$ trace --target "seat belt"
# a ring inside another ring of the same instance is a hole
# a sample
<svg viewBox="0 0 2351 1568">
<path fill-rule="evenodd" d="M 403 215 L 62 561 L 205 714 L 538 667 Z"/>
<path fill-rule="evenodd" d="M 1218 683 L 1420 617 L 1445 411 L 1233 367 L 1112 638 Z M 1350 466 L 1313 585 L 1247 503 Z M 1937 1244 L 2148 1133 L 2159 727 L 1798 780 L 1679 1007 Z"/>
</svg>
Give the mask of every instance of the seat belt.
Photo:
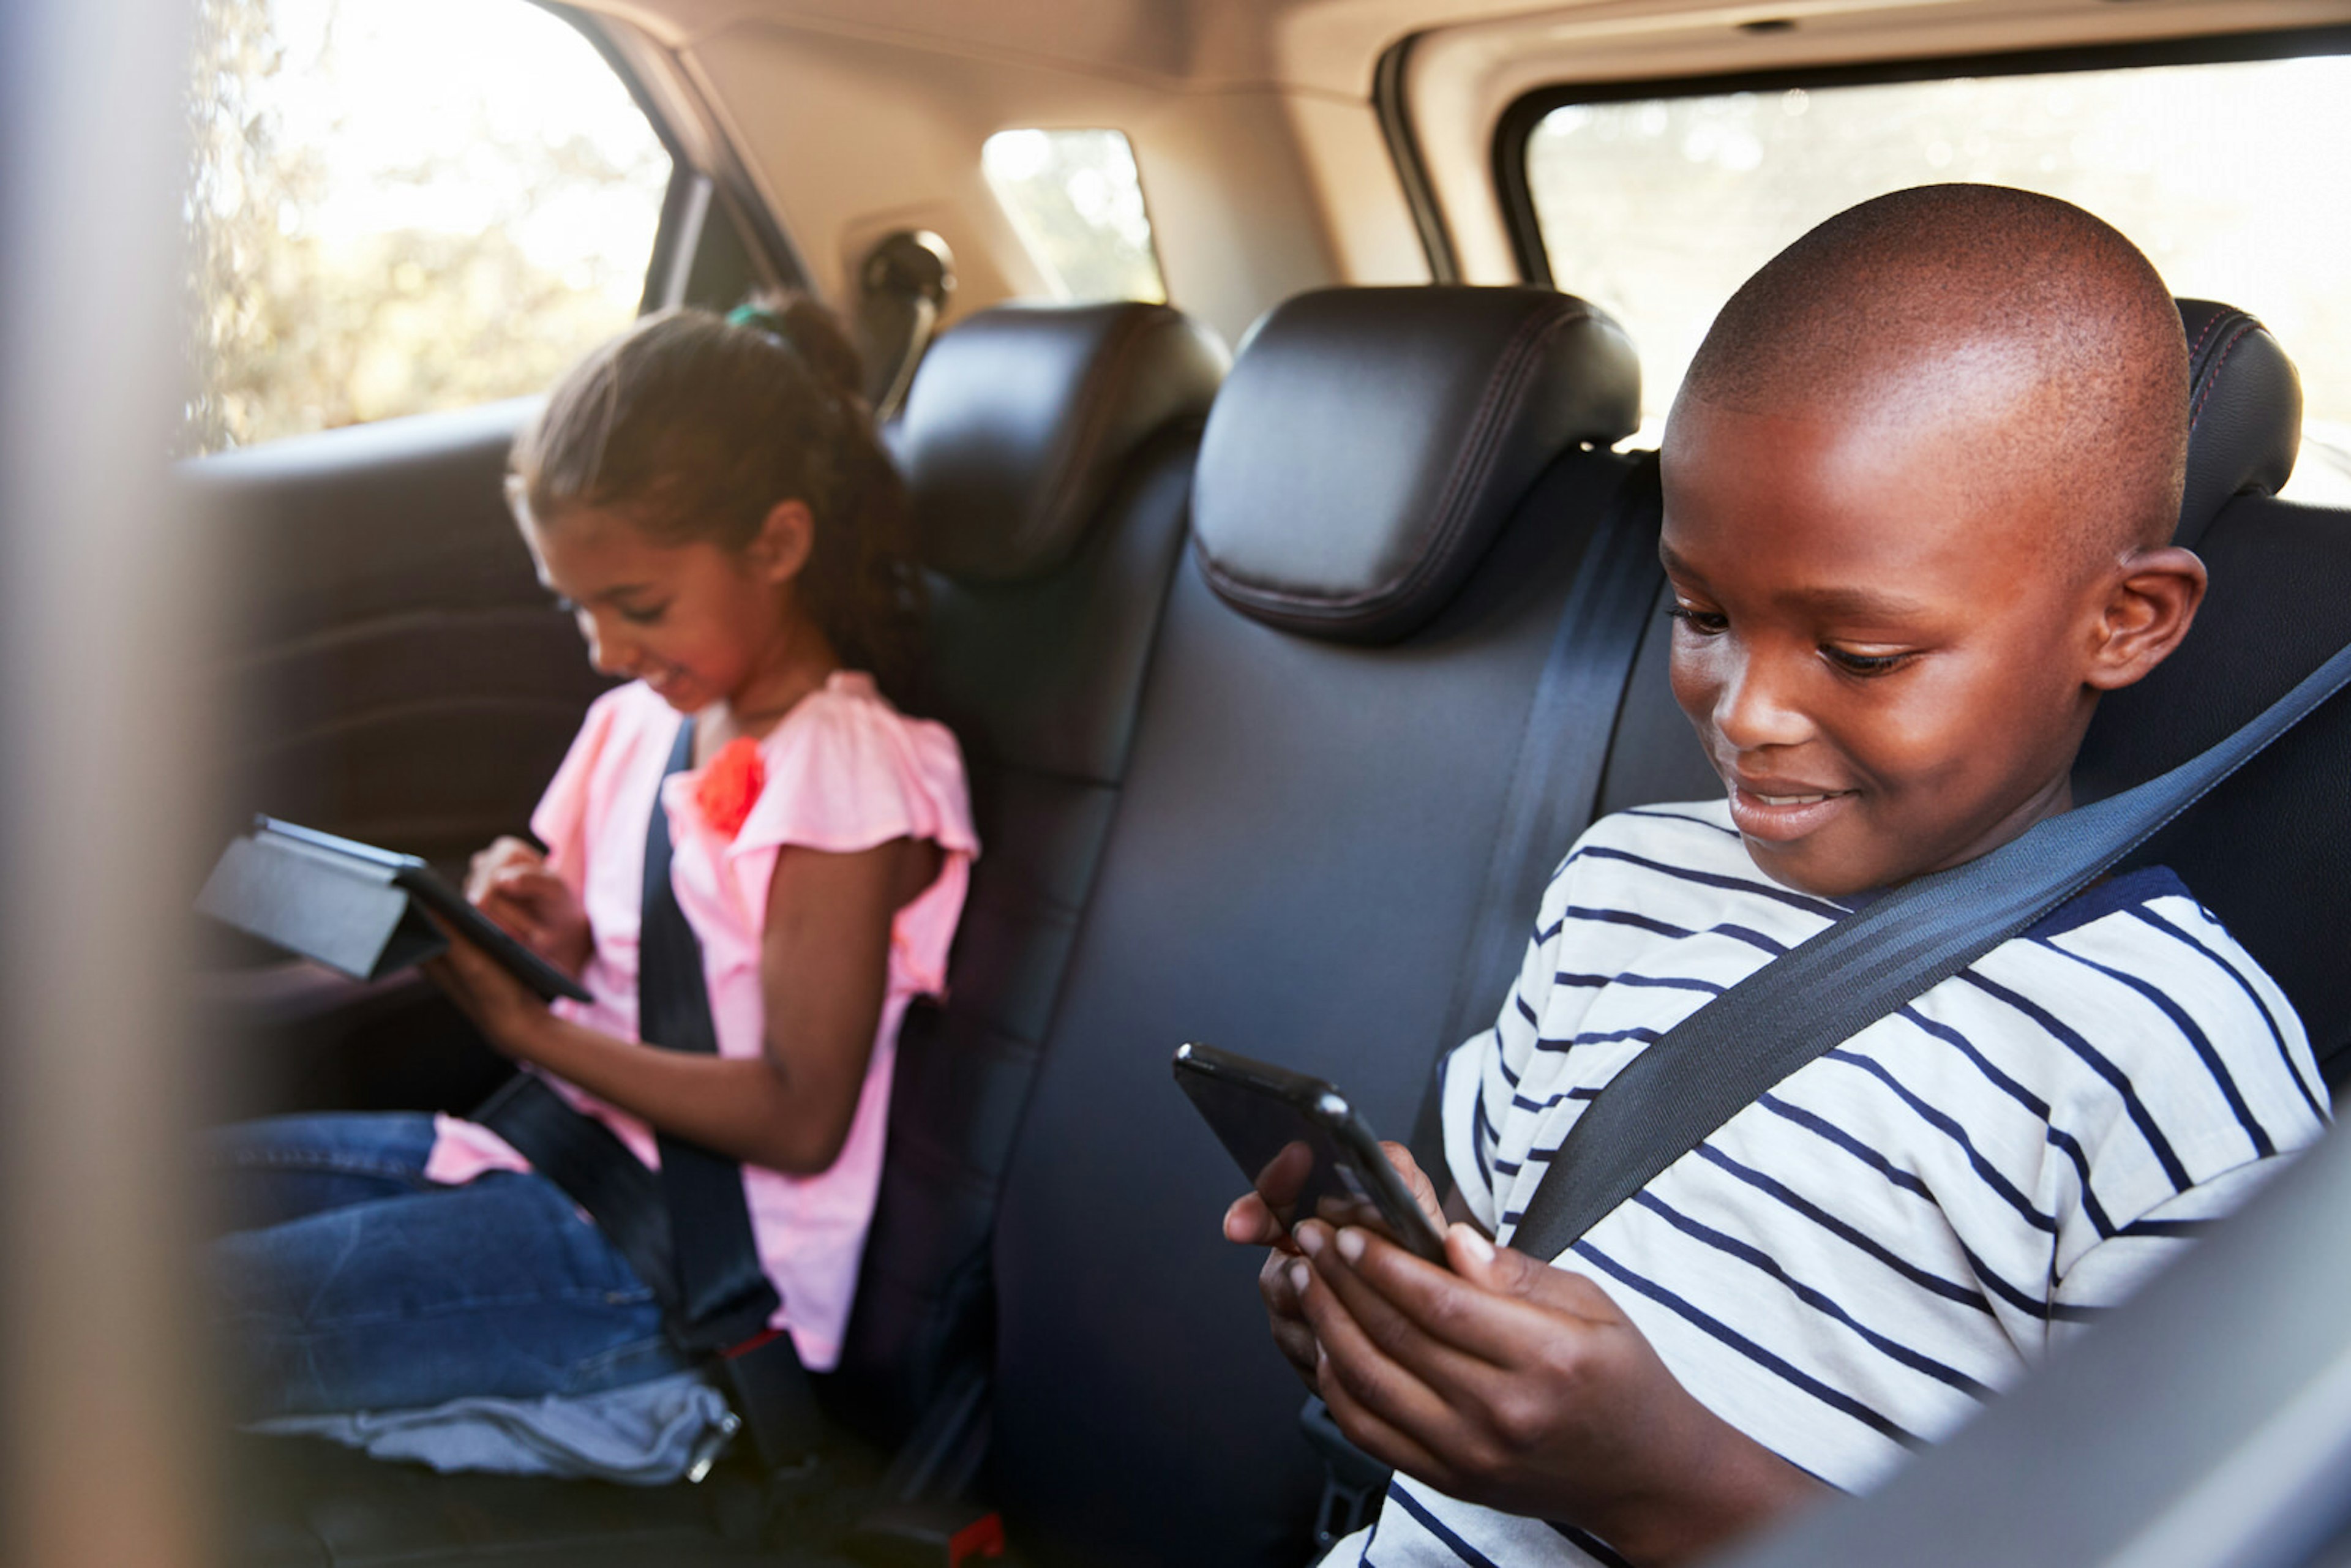
<svg viewBox="0 0 2351 1568">
<path fill-rule="evenodd" d="M 788 1333 L 768 1327 L 781 1301 L 758 1257 L 738 1162 L 685 1139 L 655 1130 L 679 1297 L 673 1336 L 688 1351 L 716 1357 L 761 1457 L 772 1469 L 798 1466 L 818 1448 L 823 1431 L 814 1397 Z M 638 994 L 640 1040 L 673 1050 L 715 1055 L 718 1051 L 699 942 L 674 898 L 668 818 L 658 784 L 647 827 L 641 916 Z M 695 720 L 683 717 L 662 780 L 691 767 Z"/>
<path fill-rule="evenodd" d="M 1408 1145 L 1424 1171 L 1444 1170 L 1440 1075 L 1447 1054 L 1487 1024 L 1519 968 L 1522 922 L 1537 904 L 1557 857 L 1594 816 L 1611 737 L 1663 572 L 1656 553 L 1662 510 L 1657 454 L 1638 454 L 1598 520 L 1573 576 L 1526 715 L 1488 865 L 1457 967 L 1456 981 Z M 1346 1439 L 1321 1399 L 1310 1395 L 1300 1415 L 1301 1431 L 1323 1465 L 1324 1481 L 1312 1533 L 1321 1551 L 1374 1518 L 1388 1487 L 1388 1469 Z"/>
<path fill-rule="evenodd" d="M 2096 880 L 2351 681 L 2351 647 L 2345 647 L 2246 725 L 2213 747 L 2150 781 L 2039 823 L 2011 842 L 1962 865 L 1905 883 L 1771 961 L 1691 1015 L 1636 1056 L 1590 1103 L 1550 1164 L 1506 1244 L 1547 1263 L 1778 1082 L 2025 930 Z"/>
<path fill-rule="evenodd" d="M 1463 1040 L 1493 1022 L 1494 1010 L 1517 974 L 1524 945 L 1519 940 L 1559 857 L 1595 815 L 1611 737 L 1663 573 L 1656 555 L 1662 507 L 1657 454 L 1638 454 L 1594 529 L 1562 603 L 1552 641 L 1528 711 L 1481 890 L 1466 939 L 1430 1078 L 1415 1119 L 1409 1146 L 1425 1171 L 1443 1169 L 1441 1102 L 1437 1078 L 1446 1056 Z"/>
<path fill-rule="evenodd" d="M 668 1335 L 683 1349 L 718 1366 L 763 1462 L 778 1471 L 801 1468 L 820 1445 L 825 1427 L 789 1334 L 767 1326 L 780 1301 L 758 1259 L 738 1163 L 684 1139 L 656 1132 L 661 1170 L 649 1171 L 602 1123 L 576 1110 L 527 1069 L 475 1110 L 472 1119 L 496 1132 L 588 1213 L 662 1302 Z M 698 941 L 674 898 L 667 819 L 658 785 L 648 823 L 641 918 L 639 991 L 640 1038 L 661 1048 L 716 1054 L 716 1045 Z M 662 779 L 690 767 L 694 722 L 683 719 Z"/>
<path fill-rule="evenodd" d="M 658 1176 L 635 1156 L 602 1122 L 580 1113 L 553 1091 L 538 1072 L 527 1068 L 517 1071 L 468 1117 L 494 1132 L 586 1212 L 654 1293 L 668 1321 L 677 1313 L 679 1301 L 674 1256 Z"/>
</svg>

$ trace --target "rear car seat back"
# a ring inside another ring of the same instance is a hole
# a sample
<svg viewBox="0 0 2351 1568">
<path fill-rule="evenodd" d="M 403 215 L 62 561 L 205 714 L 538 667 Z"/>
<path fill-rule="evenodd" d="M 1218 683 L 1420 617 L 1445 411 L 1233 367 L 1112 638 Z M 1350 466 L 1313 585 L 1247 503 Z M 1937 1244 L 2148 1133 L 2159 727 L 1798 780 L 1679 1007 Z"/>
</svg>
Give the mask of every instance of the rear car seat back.
<svg viewBox="0 0 2351 1568">
<path fill-rule="evenodd" d="M 981 844 L 942 1008 L 914 1011 L 900 1042 L 883 1180 L 841 1363 L 827 1384 L 827 1401 L 842 1420 L 885 1444 L 899 1442 L 954 1366 L 981 1358 L 990 1325 L 986 1250 L 999 1184 L 1124 770 L 1139 689 L 1182 538 L 1199 430 L 1228 362 L 1220 341 L 1166 306 L 1122 303 L 1070 308 L 1006 307 L 977 314 L 941 337 L 925 357 L 892 438 L 906 474 L 933 603 L 925 706 L 955 727 L 966 753 Z"/>
<path fill-rule="evenodd" d="M 1145 695 L 1125 792 L 1007 1192 L 997 1247 L 1001 1319 L 993 1481 L 1019 1542 L 1044 1563 L 1299 1563 L 1320 1471 L 1294 1427 L 1300 1391 L 1267 1340 L 1251 1283 L 1256 1260 L 1217 1239 L 1216 1218 L 1239 1179 L 1167 1083 L 1167 1051 L 1189 1036 L 1335 1078 L 1384 1131 L 1401 1130 L 1426 1078 L 1523 715 L 1565 588 L 1625 463 L 1568 443 L 1486 541 L 1384 513 L 1381 499 L 1444 492 L 1395 480 L 1353 488 L 1333 476 L 1401 472 L 1392 444 L 1441 428 L 1436 410 L 1399 420 L 1390 403 L 1416 383 L 1382 373 L 1390 339 L 1441 343 L 1491 373 L 1499 339 L 1469 319 L 1497 294 L 1429 288 L 1365 307 L 1349 333 L 1290 335 L 1278 313 L 1241 355 L 1204 443 L 1194 559 L 1179 575 Z M 2264 499 L 2292 465 L 2292 368 L 2244 321 L 2214 306 L 2190 400 L 2196 411 L 2182 528 L 2213 563 L 2214 597 L 2181 654 L 2142 688 L 2110 698 L 2083 758 L 2086 779 L 2130 783 L 2227 732 L 2351 635 L 2351 518 Z M 2351 987 L 2326 962 L 2351 880 L 2339 800 L 2351 770 L 2351 710 L 2320 716 L 2224 789 L 2152 852 L 2179 866 L 2289 988 L 2322 1047 L 2344 1037 Z M 1652 621 L 1607 746 L 1603 810 L 1719 789 L 1666 688 L 1664 617 Z M 1316 584 L 1294 536 L 1256 551 L 1256 529 L 1314 534 L 1332 596 L 1362 607 L 1413 527 L 1423 547 L 1468 558 L 1417 570 L 1442 604 L 1390 602 L 1384 645 L 1347 647 L 1298 610 Z M 1415 447 L 1416 462 L 1449 466 L 1491 424 Z M 1279 558 L 1295 573 L 1261 604 L 1233 589 Z M 1284 444 L 1314 484 L 1285 486 L 1279 456 L 1250 484 L 1241 465 Z M 1392 446 L 1351 466 L 1348 432 Z M 1295 355 L 1297 374 L 1262 375 L 1259 359 Z M 2283 604 L 2298 630 L 2286 643 L 2265 629 Z M 1287 403 L 1259 402 L 1250 389 L 1278 384 Z M 2233 846 L 2260 857 L 2223 865 Z"/>
<path fill-rule="evenodd" d="M 1604 449 L 1637 423 L 1637 380 L 1629 344 L 1579 301 L 1546 290 L 1429 287 L 1304 297 L 1273 313 L 1249 341 L 1217 403 L 1202 449 L 1192 553 L 1179 569 L 1147 681 L 1123 791 L 1006 1187 L 996 1249 L 999 1334 L 991 1490 L 1024 1550 L 1047 1563 L 1299 1563 L 1321 1475 L 1295 1430 L 1301 1389 L 1269 1344 L 1252 1287 L 1255 1260 L 1217 1239 L 1217 1218 L 1240 1183 L 1227 1156 L 1168 1080 L 1172 1048 L 1193 1037 L 1335 1079 L 1384 1130 L 1403 1135 L 1438 1040 L 1531 695 L 1584 544 L 1630 465 Z M 1588 393 L 1575 420 L 1548 414 L 1576 393 Z"/>
<path fill-rule="evenodd" d="M 825 1403 L 844 1423 L 892 1446 L 932 1396 L 944 1366 L 987 1333 L 986 1245 L 998 1177 L 1126 759 L 1134 704 L 1183 534 L 1194 449 L 1227 360 L 1215 339 L 1165 306 L 1116 306 L 982 312 L 934 343 L 893 437 L 907 467 L 935 610 L 928 709 L 953 722 L 967 754 L 982 843 L 942 1012 L 916 1011 L 900 1045 L 883 1184 L 840 1368 L 818 1380 Z M 270 1563 L 773 1563 L 814 1561 L 807 1552 L 763 1550 L 752 1538 L 761 1506 L 738 1467 L 723 1466 L 701 1486 L 642 1489 L 490 1476 L 436 1477 L 315 1443 L 247 1439 L 236 1543 L 238 1560 Z M 580 665 L 576 634 L 559 617 L 545 616 Z M 490 496 L 502 448 L 481 469 Z"/>
<path fill-rule="evenodd" d="M 2351 514 L 2273 499 L 2291 474 L 2299 442 L 2303 398 L 2292 363 L 2258 319 L 2222 304 L 2186 299 L 2181 306 L 2191 345 L 2191 432 L 2187 498 L 2177 539 L 2203 557 L 2211 578 L 2208 596 L 2186 641 L 2146 682 L 2103 698 L 2074 774 L 2080 798 L 2097 799 L 2142 781 L 2212 745 L 2252 716 L 2351 638 Z M 2339 699 L 2314 715 L 2136 854 L 2130 864 L 2169 864 L 2277 980 L 2300 1014 L 2330 1084 L 2351 1077 L 2351 967 L 2344 963 L 2340 937 L 2351 923 L 2351 710 Z"/>
</svg>

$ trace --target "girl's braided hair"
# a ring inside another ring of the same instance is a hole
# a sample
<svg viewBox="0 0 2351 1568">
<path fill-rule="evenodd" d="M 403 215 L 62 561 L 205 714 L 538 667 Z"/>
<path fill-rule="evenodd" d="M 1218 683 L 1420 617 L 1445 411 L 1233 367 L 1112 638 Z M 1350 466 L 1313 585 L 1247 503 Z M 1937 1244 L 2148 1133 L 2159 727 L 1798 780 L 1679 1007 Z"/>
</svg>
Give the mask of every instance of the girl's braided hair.
<svg viewBox="0 0 2351 1568">
<path fill-rule="evenodd" d="M 779 502 L 800 499 L 815 518 L 812 552 L 796 583 L 800 603 L 847 664 L 871 671 L 886 692 L 902 695 L 914 674 L 924 606 L 923 579 L 914 561 L 905 487 L 878 434 L 862 392 L 860 357 L 831 311 L 805 295 L 780 295 L 746 306 L 726 318 L 693 308 L 654 313 L 588 356 L 559 382 L 539 419 L 515 442 L 507 488 L 517 513 L 546 523 L 576 507 L 616 512 L 664 544 L 707 540 L 730 549 L 746 549 Z"/>
</svg>

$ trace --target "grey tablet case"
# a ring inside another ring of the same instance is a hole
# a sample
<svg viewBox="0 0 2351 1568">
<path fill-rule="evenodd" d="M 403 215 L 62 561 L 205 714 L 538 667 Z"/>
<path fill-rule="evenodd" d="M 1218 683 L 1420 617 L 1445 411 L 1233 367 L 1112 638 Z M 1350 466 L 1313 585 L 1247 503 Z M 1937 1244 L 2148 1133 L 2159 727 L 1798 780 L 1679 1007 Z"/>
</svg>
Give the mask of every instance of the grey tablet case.
<svg viewBox="0 0 2351 1568">
<path fill-rule="evenodd" d="M 448 941 L 423 912 L 426 909 L 465 935 L 542 998 L 590 999 L 586 989 L 487 919 L 421 859 L 259 816 L 252 831 L 231 841 L 198 896 L 198 911 L 297 956 L 325 965 L 356 979 L 371 981 L 445 952 Z"/>
</svg>

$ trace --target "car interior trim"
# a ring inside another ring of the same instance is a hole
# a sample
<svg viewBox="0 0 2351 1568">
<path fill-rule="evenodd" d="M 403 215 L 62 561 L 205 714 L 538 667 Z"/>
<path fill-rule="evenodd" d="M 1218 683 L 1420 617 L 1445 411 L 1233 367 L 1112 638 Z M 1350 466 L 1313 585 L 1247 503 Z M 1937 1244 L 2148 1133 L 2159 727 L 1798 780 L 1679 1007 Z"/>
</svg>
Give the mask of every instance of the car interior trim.
<svg viewBox="0 0 2351 1568">
<path fill-rule="evenodd" d="M 1549 285 L 1552 277 L 1527 174 L 1528 142 L 1538 125 L 1553 110 L 1570 105 L 1933 81 L 1953 78 L 2014 76 L 2152 66 L 2217 64 L 2351 53 L 2351 26 L 2320 26 L 1978 54 L 1929 56 L 1849 64 L 1653 78 L 1555 83 L 1522 94 L 1510 103 L 1497 121 L 1490 148 L 1494 193 L 1507 224 L 1521 281 Z"/>
<path fill-rule="evenodd" d="M 624 85 L 682 173 L 691 171 L 711 183 L 709 204 L 728 219 L 761 285 L 791 289 L 810 289 L 810 272 L 799 251 L 758 191 L 747 166 L 713 108 L 675 54 L 622 18 L 576 6 L 537 0 L 586 37 Z M 671 231 L 672 207 L 666 200 L 648 270 L 647 308 L 654 308 L 651 281 L 674 268 L 681 278 L 691 277 L 701 235 L 708 231 L 706 214 L 691 236 Z M 662 304 L 687 303 L 682 296 Z"/>
<path fill-rule="evenodd" d="M 1428 175 L 1426 165 L 1410 114 L 1406 96 L 1411 56 L 1420 37 L 1416 33 L 1400 39 L 1381 55 L 1374 74 L 1372 102 L 1434 283 L 1451 284 L 1461 281 L 1459 260 Z"/>
</svg>

